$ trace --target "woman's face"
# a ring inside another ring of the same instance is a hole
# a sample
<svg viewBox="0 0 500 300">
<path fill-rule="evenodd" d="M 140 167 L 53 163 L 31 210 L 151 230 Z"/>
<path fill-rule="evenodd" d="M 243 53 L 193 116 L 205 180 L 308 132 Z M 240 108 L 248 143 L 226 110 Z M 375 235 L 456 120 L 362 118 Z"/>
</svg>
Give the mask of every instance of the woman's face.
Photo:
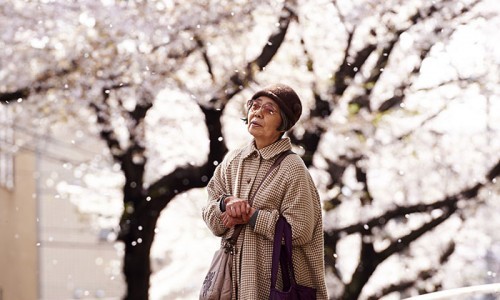
<svg viewBox="0 0 500 300">
<path fill-rule="evenodd" d="M 283 132 L 277 130 L 280 127 L 282 120 L 278 104 L 270 98 L 265 96 L 261 96 L 254 100 L 250 100 L 248 104 L 248 131 L 255 139 L 258 145 L 260 144 L 265 147 L 278 139 Z"/>
</svg>

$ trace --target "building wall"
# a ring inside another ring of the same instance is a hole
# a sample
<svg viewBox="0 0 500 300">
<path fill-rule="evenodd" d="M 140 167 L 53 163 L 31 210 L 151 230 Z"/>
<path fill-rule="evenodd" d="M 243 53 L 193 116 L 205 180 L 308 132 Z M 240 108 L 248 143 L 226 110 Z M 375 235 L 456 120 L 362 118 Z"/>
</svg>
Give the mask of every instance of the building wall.
<svg viewBox="0 0 500 300">
<path fill-rule="evenodd" d="M 75 170 L 80 162 L 89 161 L 93 154 L 85 150 L 84 146 L 77 147 L 65 141 L 72 137 L 70 132 L 57 132 L 53 141 L 46 143 L 40 143 L 39 148 L 41 152 L 38 172 L 40 176 L 39 186 L 39 233 L 40 245 L 39 249 L 40 263 L 40 291 L 39 300 L 80 299 L 120 299 L 124 292 L 124 284 L 121 272 L 121 259 L 115 246 L 115 242 L 100 238 L 101 231 L 94 221 L 92 215 L 81 211 L 71 202 L 71 197 L 61 193 L 57 185 L 64 184 L 76 186 L 84 185 L 83 179 L 75 177 Z M 89 202 L 95 201 L 95 195 L 89 195 Z"/>
<path fill-rule="evenodd" d="M 41 288 L 40 295 L 40 300 L 67 299 L 119 299 L 123 294 L 123 282 L 121 274 L 121 259 L 118 255 L 113 242 L 99 239 L 99 230 L 91 225 L 91 217 L 81 212 L 66 198 L 60 196 L 57 191 L 47 186 L 47 181 L 59 182 L 71 177 L 62 170 L 55 171 L 57 167 L 53 161 L 43 159 L 41 170 L 44 175 L 41 184 L 43 188 L 40 199 L 40 238 L 41 242 L 40 253 Z M 51 178 L 51 174 L 58 174 L 57 178 Z"/>
<path fill-rule="evenodd" d="M 14 186 L 10 190 L 0 185 L 0 264 L 1 268 L 0 277 L 0 300 L 33 300 L 38 298 L 38 264 L 37 216 L 35 168 L 35 156 L 32 152 L 20 151 L 14 157 Z"/>
<path fill-rule="evenodd" d="M 92 222 L 92 217 L 79 211 L 69 198 L 59 195 L 57 185 L 62 182 L 78 185 L 78 180 L 75 181 L 74 169 L 68 165 L 75 166 L 79 162 L 86 162 L 92 154 L 76 148 L 70 143 L 64 143 L 64 136 L 41 139 L 28 129 L 16 128 L 15 137 L 31 143 L 23 144 L 14 155 L 10 150 L 16 142 L 11 131 L 3 135 L 5 127 L 0 127 L 0 204 L 0 300 L 23 300 L 120 299 L 124 293 L 124 282 L 121 273 L 121 258 L 114 242 L 102 238 L 103 234 Z M 13 157 L 14 167 L 8 163 Z M 8 176 L 14 174 L 14 180 Z M 71 164 L 64 163 L 71 159 Z M 0 122 L 2 117 L 0 109 Z"/>
</svg>

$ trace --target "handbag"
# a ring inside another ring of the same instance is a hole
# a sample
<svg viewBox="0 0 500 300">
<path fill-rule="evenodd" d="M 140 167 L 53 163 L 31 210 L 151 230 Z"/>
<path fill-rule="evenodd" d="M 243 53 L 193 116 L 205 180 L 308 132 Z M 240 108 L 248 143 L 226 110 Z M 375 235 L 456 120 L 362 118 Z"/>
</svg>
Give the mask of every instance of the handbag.
<svg viewBox="0 0 500 300">
<path fill-rule="evenodd" d="M 273 249 L 271 276 L 270 300 L 297 300 L 301 299 L 314 300 L 316 299 L 316 289 L 314 288 L 297 284 L 294 273 L 294 269 L 292 261 L 292 233 L 291 226 L 282 215 L 280 216 L 277 222 L 275 231 Z M 278 290 L 276 286 L 278 271 L 278 264 L 280 264 L 283 284 L 283 291 Z M 281 243 L 284 237 L 284 244 Z"/>
<path fill-rule="evenodd" d="M 232 261 L 236 242 L 240 233 L 243 228 L 243 225 L 239 225 L 235 227 L 232 236 L 224 241 L 220 249 L 215 252 L 207 274 L 205 277 L 200 293 L 199 298 L 201 300 L 222 300 L 231 299 L 232 293 Z M 280 154 L 268 171 L 259 185 L 249 200 L 251 206 L 253 202 L 253 198 L 266 178 L 281 162 L 287 155 L 294 153 L 293 151 L 289 150 Z"/>
<path fill-rule="evenodd" d="M 221 248 L 215 252 L 207 274 L 203 283 L 199 298 L 201 300 L 214 300 L 231 299 L 232 287 L 232 257 L 234 253 L 234 246 L 242 227 L 238 225 L 235 229 L 231 237 L 225 241 Z"/>
</svg>

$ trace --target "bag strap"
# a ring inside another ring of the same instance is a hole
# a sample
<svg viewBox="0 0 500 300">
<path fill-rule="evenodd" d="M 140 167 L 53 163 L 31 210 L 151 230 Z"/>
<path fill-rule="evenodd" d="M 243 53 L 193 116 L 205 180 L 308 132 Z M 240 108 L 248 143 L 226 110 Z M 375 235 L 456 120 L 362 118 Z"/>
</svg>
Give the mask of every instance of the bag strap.
<svg viewBox="0 0 500 300">
<path fill-rule="evenodd" d="M 292 233 L 291 226 L 282 215 L 280 216 L 276 224 L 273 248 L 271 275 L 271 289 L 276 288 L 278 269 L 278 264 L 280 264 L 282 272 L 283 291 L 287 292 L 294 286 L 296 285 L 294 270 L 292 259 Z M 282 244 L 283 238 L 285 242 L 283 246 Z"/>
<path fill-rule="evenodd" d="M 263 183 L 270 173 L 280 165 L 284 158 L 290 154 L 291 154 L 295 153 L 291 150 L 288 150 L 281 153 L 274 162 L 262 180 L 250 199 L 249 200 L 250 205 L 254 204 L 253 203 L 253 200 L 255 196 Z M 237 225 L 234 230 L 233 235 L 232 233 L 231 237 L 226 240 L 231 246 L 234 246 L 243 227 L 242 225 Z"/>
</svg>

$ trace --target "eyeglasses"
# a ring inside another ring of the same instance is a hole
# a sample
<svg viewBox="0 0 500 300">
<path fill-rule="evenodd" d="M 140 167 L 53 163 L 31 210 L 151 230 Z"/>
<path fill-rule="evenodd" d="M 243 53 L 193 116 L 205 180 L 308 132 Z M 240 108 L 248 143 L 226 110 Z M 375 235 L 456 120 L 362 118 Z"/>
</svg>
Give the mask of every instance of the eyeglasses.
<svg viewBox="0 0 500 300">
<path fill-rule="evenodd" d="M 251 112 L 255 112 L 260 110 L 261 108 L 263 112 L 263 113 L 272 116 L 277 114 L 278 112 L 276 108 L 271 104 L 269 103 L 264 103 L 263 105 L 261 101 L 256 101 L 256 99 L 251 99 L 247 101 L 247 107 Z"/>
</svg>

